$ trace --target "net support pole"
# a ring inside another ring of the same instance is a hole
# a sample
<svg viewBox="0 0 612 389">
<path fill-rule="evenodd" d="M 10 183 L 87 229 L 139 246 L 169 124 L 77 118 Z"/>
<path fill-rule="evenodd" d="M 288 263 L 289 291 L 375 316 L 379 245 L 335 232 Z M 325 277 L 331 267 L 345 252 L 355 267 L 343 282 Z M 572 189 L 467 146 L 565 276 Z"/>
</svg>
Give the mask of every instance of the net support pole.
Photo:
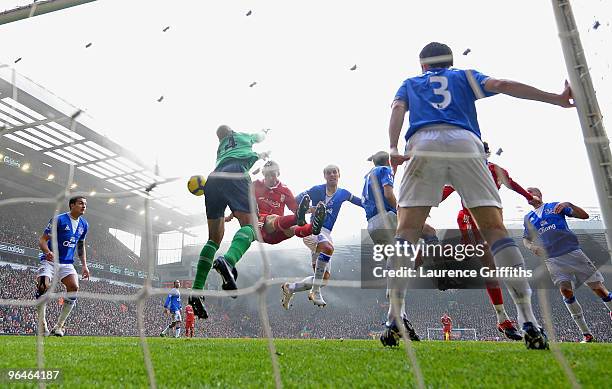
<svg viewBox="0 0 612 389">
<path fill-rule="evenodd" d="M 52 12 L 61 10 L 95 1 L 96 0 L 48 0 L 46 1 L 34 2 L 29 5 L 18 7 L 14 9 L 5 11 L 0 14 L 0 25 L 9 23 Z"/>
<path fill-rule="evenodd" d="M 612 252 L 612 237 L 608 228 L 612 222 L 612 156 L 610 150 L 608 137 L 603 124 L 603 120 L 598 103 L 586 59 L 573 13 L 569 0 L 552 0 L 553 10 L 558 28 L 559 36 L 576 106 L 588 157 L 601 210 L 609 254 Z"/>
</svg>

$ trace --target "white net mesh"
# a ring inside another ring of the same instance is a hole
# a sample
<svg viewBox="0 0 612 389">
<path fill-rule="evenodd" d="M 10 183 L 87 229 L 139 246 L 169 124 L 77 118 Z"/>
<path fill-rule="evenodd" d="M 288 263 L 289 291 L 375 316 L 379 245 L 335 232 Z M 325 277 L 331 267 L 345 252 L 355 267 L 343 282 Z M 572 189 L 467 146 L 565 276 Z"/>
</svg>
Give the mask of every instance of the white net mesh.
<svg viewBox="0 0 612 389">
<path fill-rule="evenodd" d="M 96 199 L 137 199 L 142 202 L 144 225 L 142 260 L 143 269 L 147 274 L 143 287 L 132 294 L 106 294 L 87 292 L 78 292 L 79 298 L 129 304 L 135 304 L 138 333 L 150 387 L 157 387 L 155 371 L 146 337 L 147 300 L 153 297 L 160 297 L 168 294 L 170 288 L 161 288 L 154 286 L 156 254 L 152 225 L 153 215 L 151 202 L 157 190 L 165 185 L 182 184 L 186 177 L 162 181 L 149 177 L 143 185 L 128 186 L 128 190 L 94 194 Z M 63 149 L 84 143 L 70 135 L 79 133 L 77 126 L 80 111 L 64 112 L 64 116 L 37 118 L 20 105 L 20 83 L 28 83 L 6 66 L 5 78 L 13 85 L 11 96 L 3 96 L 2 104 L 19 114 L 3 118 L 4 127 L 0 130 L 0 134 L 13 140 L 20 139 L 22 144 L 32 148 L 23 142 L 41 146 L 40 141 L 45 141 L 45 136 L 58 140 L 57 133 L 69 140 L 61 145 Z M 194 294 L 209 297 L 243 296 L 250 294 L 258 294 L 258 312 L 263 335 L 266 339 L 276 388 L 282 386 L 282 378 L 277 356 L 266 300 L 266 293 L 271 286 L 277 286 L 295 278 L 273 278 L 268 254 L 264 245 L 260 244 L 258 248 L 262 263 L 263 274 L 254 284 L 231 293 L 209 290 L 204 290 Z M 56 215 L 64 209 L 69 197 L 77 195 L 94 196 L 89 192 L 73 188 L 75 169 L 88 166 L 73 160 L 71 164 L 63 165 L 66 171 L 63 181 L 59 183 L 63 187 L 54 197 L 44 198 L 40 196 L 11 198 L 0 201 L 0 208 L 17 205 L 44 204 L 54 207 Z M 541 289 L 538 293 L 545 325 L 550 338 L 552 350 L 572 386 L 579 386 L 570 364 L 557 346 L 555 329 L 546 291 Z M 57 260 L 54 264 L 54 276 L 49 290 L 40 300 L 14 299 L 0 299 L 0 305 L 27 307 L 51 302 L 59 298 L 66 298 L 76 296 L 63 291 L 58 278 L 59 266 Z M 420 369 L 418 359 L 411 342 L 404 342 L 405 351 L 416 385 L 421 388 L 425 387 L 427 381 Z M 45 368 L 43 328 L 39 321 L 37 328 L 37 364 L 40 369 Z M 331 280 L 327 287 L 359 288 L 363 285 L 359 281 Z M 465 155 L 443 153 L 427 155 L 431 157 L 452 158 L 465 158 Z M 32 122 L 44 127 L 46 131 L 35 133 L 28 131 L 33 127 Z M 376 190 L 378 209 L 384 209 L 381 191 Z M 399 301 L 392 300 L 394 315 L 399 318 Z M 401 324 L 399 329 L 404 339 L 409 339 L 405 329 Z M 52 240 L 55 256 L 58 250 L 56 237 Z M 610 273 L 610 265 L 599 269 L 605 273 Z M 254 196 L 250 196 L 251 209 L 255 209 Z M 52 122 L 60 125 L 62 129 L 46 125 Z M 253 224 L 257 225 L 257 215 L 252 213 Z M 182 289 L 183 296 L 192 293 L 187 289 Z M 56 153 L 57 159 L 70 158 Z M 255 229 L 259 242 L 261 238 L 259 230 Z M 468 333 L 476 332 L 472 329 L 464 329 Z M 60 148 L 49 144 L 54 151 Z M 57 227 L 55 217 L 52 229 Z M 230 175 L 228 179 L 237 178 Z"/>
</svg>

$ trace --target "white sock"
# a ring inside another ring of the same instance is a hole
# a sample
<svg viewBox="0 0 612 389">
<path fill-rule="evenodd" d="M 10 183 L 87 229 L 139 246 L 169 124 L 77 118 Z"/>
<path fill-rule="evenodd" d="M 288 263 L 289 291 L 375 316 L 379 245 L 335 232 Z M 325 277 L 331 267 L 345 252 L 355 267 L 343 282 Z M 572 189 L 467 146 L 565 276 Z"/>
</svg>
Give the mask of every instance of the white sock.
<svg viewBox="0 0 612 389">
<path fill-rule="evenodd" d="M 395 317 L 393 313 L 393 308 L 394 304 L 397 304 L 399 309 L 399 318 L 407 318 L 405 307 L 405 300 L 407 289 L 400 290 L 392 289 L 389 292 L 389 308 L 387 318 L 387 325 L 390 325 Z"/>
<path fill-rule="evenodd" d="M 43 331 L 48 330 L 48 327 L 46 319 L 46 303 L 44 303 L 37 306 L 37 308 L 38 316 L 40 325 L 42 325 L 43 329 Z"/>
<path fill-rule="evenodd" d="M 532 309 L 531 298 L 532 292 L 528 282 L 523 279 L 509 279 L 504 281 L 509 292 L 517 308 L 519 322 L 521 326 L 526 322 L 530 322 L 537 328 L 538 324 Z M 524 260 L 515 242 L 510 238 L 505 238 L 494 242 L 491 246 L 491 252 L 493 253 L 495 262 L 498 267 L 513 267 L 519 269 L 524 267 Z"/>
<path fill-rule="evenodd" d="M 499 304 L 497 305 L 493 305 L 494 308 L 496 313 L 498 323 L 501 323 L 507 320 L 509 320 L 507 313 L 503 304 Z"/>
<path fill-rule="evenodd" d="M 400 318 L 407 318 L 405 307 L 405 302 L 408 285 L 407 279 L 403 278 L 387 278 L 387 294 L 389 302 L 390 303 L 387 318 L 387 325 L 390 325 L 396 318 L 396 324 L 400 326 Z M 411 265 L 414 254 L 411 248 L 409 249 L 410 257 L 398 256 L 393 255 L 387 258 L 387 268 L 391 270 L 397 270 Z M 401 244 L 405 243 L 411 247 L 410 242 L 400 239 L 395 240 Z M 394 316 L 394 304 L 398 309 L 399 317 Z"/>
<path fill-rule="evenodd" d="M 323 280 L 325 272 L 330 261 L 331 257 L 330 255 L 324 253 L 320 253 L 318 257 L 316 262 L 314 275 L 314 279 L 312 287 L 312 291 L 319 291 L 321 286 L 324 282 Z"/>
<path fill-rule="evenodd" d="M 291 283 L 290 282 L 289 287 L 294 293 L 309 290 L 311 289 L 313 284 L 314 276 L 308 276 L 301 281 L 299 282 Z"/>
<path fill-rule="evenodd" d="M 60 313 L 57 324 L 57 327 L 62 328 L 63 328 L 66 320 L 71 312 L 73 308 L 76 304 L 76 298 L 69 298 L 64 298 L 64 302 L 61 313 Z"/>
<path fill-rule="evenodd" d="M 583 314 L 583 310 L 581 306 L 574 296 L 574 297 L 568 299 L 564 298 L 565 304 L 573 319 L 582 333 L 583 334 L 591 334 L 590 330 L 586 322 Z"/>
<path fill-rule="evenodd" d="M 180 333 L 181 329 L 177 324 L 175 334 L 176 339 L 177 338 L 181 337 L 180 336 Z"/>
<path fill-rule="evenodd" d="M 162 331 L 162 334 L 165 334 L 163 335 L 167 334 L 172 324 L 173 323 L 169 324 L 168 324 L 166 328 Z"/>
</svg>

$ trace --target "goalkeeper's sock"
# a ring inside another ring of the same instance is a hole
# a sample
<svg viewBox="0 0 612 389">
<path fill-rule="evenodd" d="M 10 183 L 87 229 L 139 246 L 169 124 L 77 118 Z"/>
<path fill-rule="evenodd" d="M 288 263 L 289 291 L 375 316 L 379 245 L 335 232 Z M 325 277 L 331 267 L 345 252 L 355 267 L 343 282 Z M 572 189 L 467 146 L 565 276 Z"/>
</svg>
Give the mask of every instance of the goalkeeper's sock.
<svg viewBox="0 0 612 389">
<path fill-rule="evenodd" d="M 238 230 L 234 236 L 230 246 L 224 257 L 229 264 L 234 268 L 238 262 L 241 258 L 243 254 L 247 251 L 251 244 L 255 239 L 255 231 L 251 225 L 245 225 Z"/>
<path fill-rule="evenodd" d="M 583 310 L 581 306 L 576 299 L 574 295 L 573 297 L 569 298 L 564 298 L 564 300 L 566 307 L 570 313 L 573 319 L 582 333 L 583 334 L 591 334 L 590 330 L 586 322 L 583 314 Z"/>
<path fill-rule="evenodd" d="M 275 218 L 274 223 L 275 230 L 279 231 L 280 230 L 286 230 L 297 224 L 297 217 L 294 213 L 290 215 L 280 216 Z"/>
<path fill-rule="evenodd" d="M 318 256 L 315 266 L 314 279 L 312 289 L 313 292 L 318 291 L 323 283 L 324 275 L 331 258 L 331 255 L 326 254 L 321 252 Z"/>
<path fill-rule="evenodd" d="M 297 226 L 294 230 L 295 236 L 300 237 L 306 237 L 310 235 L 312 235 L 312 223 L 308 223 L 303 226 Z"/>
<path fill-rule="evenodd" d="M 201 290 L 203 289 L 209 272 L 212 266 L 214 256 L 219 247 L 217 243 L 211 240 L 209 240 L 202 249 L 200 255 L 199 261 L 198 261 L 196 274 L 192 289 L 197 290 Z"/>
<path fill-rule="evenodd" d="M 512 298 L 517 308 L 519 322 L 521 326 L 526 322 L 530 322 L 537 327 L 539 326 L 532 309 L 531 299 L 532 291 L 526 279 L 516 278 L 506 280 L 505 283 Z M 510 238 L 504 238 L 492 243 L 491 248 L 495 262 L 498 267 L 512 267 L 519 269 L 524 267 L 524 259 L 516 243 Z"/>
<path fill-rule="evenodd" d="M 313 284 L 314 276 L 310 276 L 305 278 L 301 281 L 300 282 L 290 283 L 289 287 L 294 293 L 297 292 L 301 292 L 306 291 L 311 289 Z"/>
</svg>

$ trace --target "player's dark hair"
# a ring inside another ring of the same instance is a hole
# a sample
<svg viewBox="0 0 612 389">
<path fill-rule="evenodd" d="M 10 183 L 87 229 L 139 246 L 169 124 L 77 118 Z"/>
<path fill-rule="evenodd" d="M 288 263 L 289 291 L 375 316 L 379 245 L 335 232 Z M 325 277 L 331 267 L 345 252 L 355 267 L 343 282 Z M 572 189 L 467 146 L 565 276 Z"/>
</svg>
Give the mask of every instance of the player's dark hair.
<svg viewBox="0 0 612 389">
<path fill-rule="evenodd" d="M 379 151 L 368 158 L 368 161 L 372 161 L 373 162 L 375 166 L 389 166 L 389 153 L 388 153 L 384 151 Z"/>
<path fill-rule="evenodd" d="M 440 57 L 448 57 L 438 62 L 425 62 L 432 68 L 447 68 L 453 66 L 452 50 L 445 44 L 437 42 L 431 42 L 424 47 L 421 51 L 419 55 L 422 65 L 425 59 L 429 58 Z"/>
<path fill-rule="evenodd" d="M 75 204 L 80 199 L 85 199 L 86 201 L 86 197 L 82 196 L 76 196 L 69 199 L 69 207 Z"/>
</svg>

